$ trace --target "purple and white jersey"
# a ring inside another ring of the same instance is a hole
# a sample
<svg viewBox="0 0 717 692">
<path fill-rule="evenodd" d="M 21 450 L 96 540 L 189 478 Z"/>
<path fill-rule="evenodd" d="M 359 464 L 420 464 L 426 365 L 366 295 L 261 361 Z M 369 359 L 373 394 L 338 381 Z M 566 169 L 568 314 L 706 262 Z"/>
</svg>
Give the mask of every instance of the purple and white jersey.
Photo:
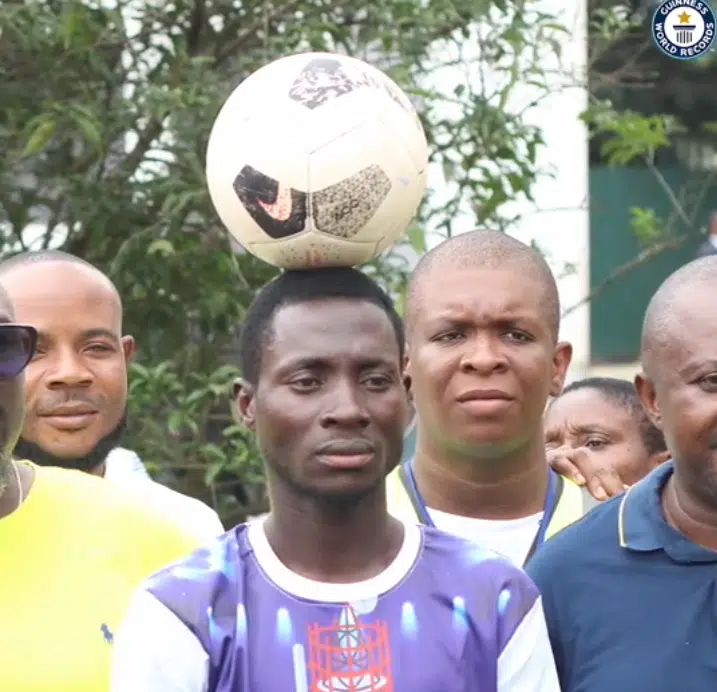
<svg viewBox="0 0 717 692">
<path fill-rule="evenodd" d="M 537 588 L 521 570 L 470 542 L 429 528 L 406 524 L 403 545 L 393 563 L 375 578 L 352 584 L 319 583 L 297 575 L 280 562 L 267 541 L 261 521 L 236 527 L 213 544 L 155 575 L 136 596 L 116 637 L 112 692 L 448 692 L 560 692 Z"/>
</svg>

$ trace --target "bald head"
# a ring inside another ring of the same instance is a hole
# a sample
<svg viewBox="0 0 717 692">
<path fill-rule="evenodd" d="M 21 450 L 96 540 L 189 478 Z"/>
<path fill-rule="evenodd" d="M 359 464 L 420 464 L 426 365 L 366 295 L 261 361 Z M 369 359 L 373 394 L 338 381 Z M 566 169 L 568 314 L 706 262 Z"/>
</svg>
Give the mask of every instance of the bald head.
<svg viewBox="0 0 717 692">
<path fill-rule="evenodd" d="M 545 316 L 556 340 L 559 332 L 560 306 L 557 285 L 547 262 L 535 249 L 504 233 L 490 230 L 475 230 L 448 239 L 424 255 L 418 263 L 410 278 L 406 303 L 406 320 L 409 331 L 417 310 L 420 308 L 424 288 L 433 280 L 440 282 L 440 275 L 457 270 L 474 269 L 514 269 L 517 278 L 525 277 L 535 282 L 544 295 Z"/>
<path fill-rule="evenodd" d="M 59 250 L 40 250 L 38 251 L 29 251 L 16 254 L 0 262 L 0 272 L 19 266 L 36 264 L 51 261 L 62 261 L 94 268 L 90 263 L 72 254 Z"/>
<path fill-rule="evenodd" d="M 650 377 L 654 377 L 664 365 L 665 357 L 672 346 L 676 345 L 683 338 L 690 339 L 698 335 L 695 330 L 699 330 L 705 310 L 710 310 L 717 291 L 717 255 L 701 258 L 686 264 L 668 277 L 656 291 L 649 303 L 644 317 L 641 340 L 641 358 L 644 371 Z"/>
<path fill-rule="evenodd" d="M 18 299 L 14 296 L 18 291 L 18 287 L 39 280 L 47 281 L 48 277 L 58 277 L 58 266 L 63 277 L 69 277 L 85 283 L 91 283 L 95 285 L 98 291 L 103 292 L 108 299 L 116 305 L 121 319 L 122 307 L 120 296 L 114 284 L 107 275 L 90 263 L 71 254 L 58 250 L 43 250 L 20 253 L 0 262 L 0 280 L 13 302 Z"/>
</svg>

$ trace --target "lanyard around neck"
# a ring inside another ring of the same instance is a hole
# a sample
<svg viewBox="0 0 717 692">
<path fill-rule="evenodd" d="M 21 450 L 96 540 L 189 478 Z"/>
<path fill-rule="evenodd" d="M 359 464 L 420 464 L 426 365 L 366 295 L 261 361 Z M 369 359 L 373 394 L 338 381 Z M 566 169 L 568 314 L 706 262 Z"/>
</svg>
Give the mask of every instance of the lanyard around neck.
<svg viewBox="0 0 717 692">
<path fill-rule="evenodd" d="M 563 478 L 550 469 L 548 484 L 542 515 L 536 534 L 529 550 L 524 565 L 533 556 L 535 552 L 545 541 L 548 528 L 557 507 L 563 488 Z M 436 528 L 417 485 L 413 468 L 413 459 L 410 459 L 399 467 L 399 477 L 420 523 Z"/>
</svg>

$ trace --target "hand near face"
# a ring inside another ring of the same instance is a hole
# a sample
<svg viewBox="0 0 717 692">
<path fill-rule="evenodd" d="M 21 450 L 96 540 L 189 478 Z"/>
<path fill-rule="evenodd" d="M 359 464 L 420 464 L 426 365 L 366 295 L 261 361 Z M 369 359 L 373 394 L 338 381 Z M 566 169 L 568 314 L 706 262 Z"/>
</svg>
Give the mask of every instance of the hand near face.
<svg viewBox="0 0 717 692">
<path fill-rule="evenodd" d="M 597 454 L 587 447 L 574 448 L 567 446 L 546 449 L 547 460 L 550 467 L 555 471 L 581 486 L 585 486 L 593 497 L 598 501 L 602 501 L 619 494 L 627 487 L 619 476 L 616 468 L 611 464 L 606 456 Z"/>
</svg>

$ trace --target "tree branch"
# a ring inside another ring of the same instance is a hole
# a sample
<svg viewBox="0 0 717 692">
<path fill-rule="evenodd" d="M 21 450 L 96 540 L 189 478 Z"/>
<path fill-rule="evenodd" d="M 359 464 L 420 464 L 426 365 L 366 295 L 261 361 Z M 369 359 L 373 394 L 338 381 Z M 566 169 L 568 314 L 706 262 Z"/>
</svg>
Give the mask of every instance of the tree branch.
<svg viewBox="0 0 717 692">
<path fill-rule="evenodd" d="M 562 312 L 561 320 L 565 318 L 593 300 L 603 293 L 607 288 L 639 266 L 668 250 L 674 250 L 685 244 L 693 236 L 688 231 L 678 236 L 670 238 L 643 250 L 633 259 L 621 265 L 614 270 L 582 299 Z"/>
</svg>

